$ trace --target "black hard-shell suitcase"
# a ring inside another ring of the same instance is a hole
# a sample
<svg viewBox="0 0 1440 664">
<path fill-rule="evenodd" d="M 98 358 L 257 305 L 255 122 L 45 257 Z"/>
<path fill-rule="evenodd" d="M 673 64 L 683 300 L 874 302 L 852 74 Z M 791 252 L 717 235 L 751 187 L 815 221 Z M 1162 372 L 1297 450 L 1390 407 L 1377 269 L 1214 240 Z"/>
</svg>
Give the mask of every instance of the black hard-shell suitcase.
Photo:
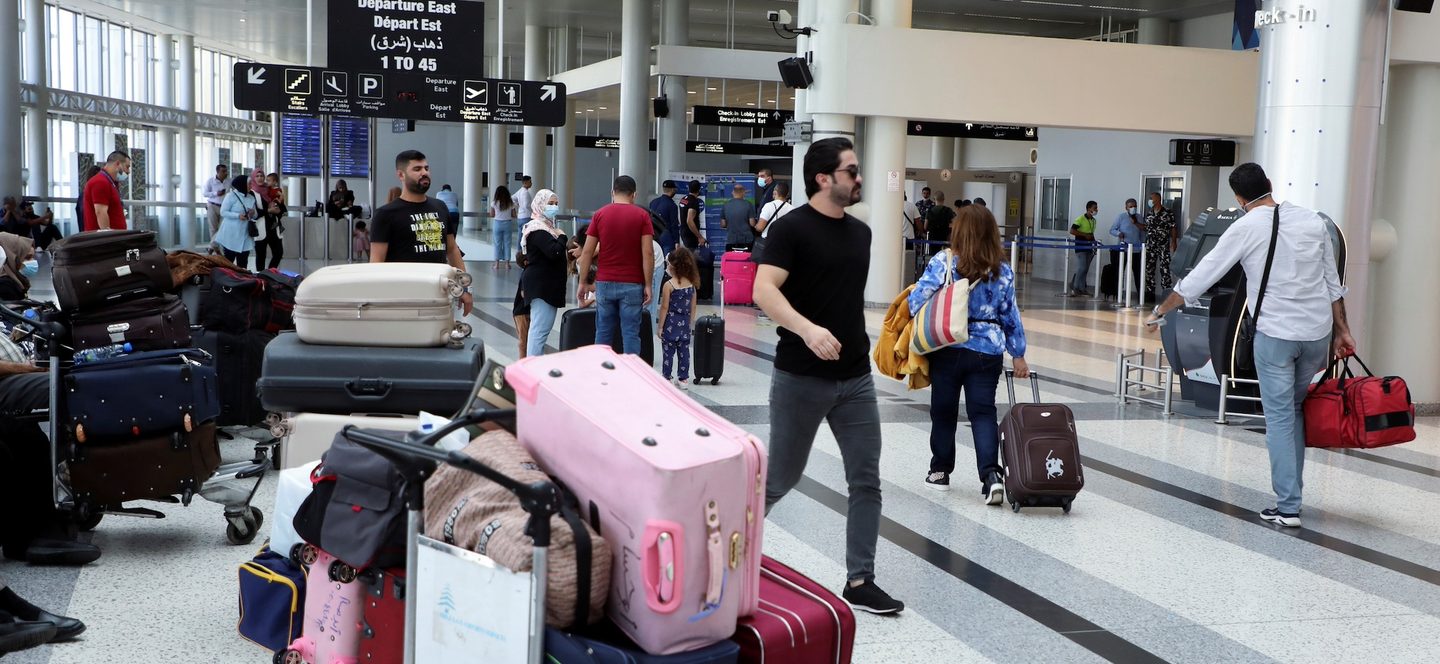
<svg viewBox="0 0 1440 664">
<path fill-rule="evenodd" d="M 177 293 L 186 308 L 190 326 L 200 326 L 204 304 L 208 297 L 211 284 L 210 276 L 206 274 L 193 276 L 178 286 Z"/>
<path fill-rule="evenodd" d="M 595 344 L 597 310 L 593 307 L 570 309 L 562 313 L 559 350 L 564 351 Z M 646 362 L 653 365 L 655 360 L 655 336 L 652 322 L 648 309 L 642 311 L 642 317 L 640 333 L 641 343 L 640 357 Z M 612 338 L 611 348 L 617 353 L 623 353 L 623 340 L 618 330 Z"/>
<path fill-rule="evenodd" d="M 1118 287 L 1118 272 L 1119 266 L 1112 262 L 1102 267 L 1099 280 L 1099 288 L 1102 296 L 1111 297 L 1118 297 L 1119 292 Z"/>
<path fill-rule="evenodd" d="M 692 340 L 693 362 L 692 378 L 697 385 L 704 379 L 710 379 L 712 384 L 717 384 L 723 373 L 725 350 L 725 322 L 722 316 L 711 314 L 697 318 Z"/>
<path fill-rule="evenodd" d="M 707 301 L 714 299 L 715 268 L 713 262 L 706 264 L 698 264 L 700 279 L 697 289 L 697 299 Z"/>
<path fill-rule="evenodd" d="M 62 308 L 72 311 L 100 308 L 112 303 L 171 291 L 174 286 L 173 277 L 163 250 L 159 249 L 153 231 L 120 230 L 82 233 L 59 240 L 52 245 L 53 260 L 52 275 L 53 285 Z"/>
<path fill-rule="evenodd" d="M 274 412 L 302 412 L 345 415 L 357 413 L 416 415 L 421 411 L 447 415 L 458 411 L 468 401 L 484 362 L 484 348 L 479 340 L 467 339 L 461 348 L 439 347 L 412 348 L 314 345 L 303 343 L 295 332 L 282 332 L 266 347 L 259 384 L 260 400 L 266 410 Z"/>
<path fill-rule="evenodd" d="M 130 343 L 134 352 L 186 348 L 191 346 L 192 338 L 187 310 L 180 298 L 169 294 L 116 303 L 101 309 L 78 312 L 73 318 L 71 336 L 75 349 L 97 348 L 116 344 Z"/>
<path fill-rule="evenodd" d="M 256 386 L 259 380 L 266 347 L 276 336 L 261 330 L 249 330 L 240 334 L 195 328 L 193 332 L 195 346 L 209 352 L 214 358 L 219 390 L 220 413 L 216 422 L 221 426 L 257 426 L 265 421 L 267 412 L 261 405 Z"/>
<path fill-rule="evenodd" d="M 1073 412 L 1065 404 L 1039 404 L 1038 374 L 1031 372 L 1031 384 L 1035 403 L 1018 404 L 1015 400 L 1013 370 L 1006 369 L 1006 380 L 1011 408 L 1000 424 L 1001 451 L 1006 499 L 1016 513 L 1022 507 L 1061 507 L 1068 514 L 1072 501 L 1084 486 L 1083 473 Z"/>
</svg>

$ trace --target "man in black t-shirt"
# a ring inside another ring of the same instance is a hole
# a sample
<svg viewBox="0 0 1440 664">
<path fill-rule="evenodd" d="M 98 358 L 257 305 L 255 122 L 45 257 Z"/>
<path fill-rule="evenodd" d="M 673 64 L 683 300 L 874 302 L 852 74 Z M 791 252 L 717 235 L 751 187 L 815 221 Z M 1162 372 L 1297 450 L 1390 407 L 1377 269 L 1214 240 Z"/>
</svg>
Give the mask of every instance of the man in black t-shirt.
<svg viewBox="0 0 1440 664">
<path fill-rule="evenodd" d="M 371 263 L 408 262 L 448 264 L 463 271 L 465 267 L 455 236 L 455 229 L 448 224 L 449 210 L 445 204 L 426 195 L 431 184 L 430 171 L 425 154 L 408 149 L 396 156 L 396 174 L 402 185 L 402 195 L 392 202 L 375 210 L 369 226 Z M 469 316 L 473 305 L 473 297 L 468 288 L 461 299 L 465 316 Z"/>
<path fill-rule="evenodd" d="M 949 241 L 952 222 L 957 215 L 956 211 L 945 204 L 945 192 L 936 192 L 934 205 L 928 212 L 926 219 L 926 226 L 927 240 L 932 243 L 937 242 L 948 243 Z M 936 244 L 930 244 L 928 253 L 935 254 L 946 247 Z"/>
<path fill-rule="evenodd" d="M 688 186 L 688 195 L 683 199 L 680 211 L 681 233 L 682 244 L 687 248 L 693 250 L 708 243 L 705 237 L 704 203 L 701 194 L 702 187 L 700 181 L 691 181 Z"/>
<path fill-rule="evenodd" d="M 871 229 L 844 210 L 860 201 L 861 180 L 852 142 L 840 137 L 813 142 L 804 159 L 804 182 L 809 203 L 792 211 L 768 234 L 754 286 L 754 300 L 780 327 L 770 394 L 770 453 L 766 492 L 766 513 L 800 481 L 820 423 L 827 420 L 838 443 L 849 488 L 846 559 L 848 578 L 842 596 L 855 608 L 875 613 L 897 613 L 905 607 L 874 584 L 874 562 L 882 507 L 879 469 L 881 433 L 877 399 L 871 373 L 864 313 L 864 295 L 871 250 Z"/>
</svg>

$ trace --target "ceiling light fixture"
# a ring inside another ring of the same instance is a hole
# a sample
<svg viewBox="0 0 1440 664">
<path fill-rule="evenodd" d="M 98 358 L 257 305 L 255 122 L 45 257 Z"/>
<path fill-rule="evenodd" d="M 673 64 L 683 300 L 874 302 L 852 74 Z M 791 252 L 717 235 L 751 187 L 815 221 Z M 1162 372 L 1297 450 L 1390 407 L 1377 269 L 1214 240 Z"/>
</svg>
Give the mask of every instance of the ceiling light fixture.
<svg viewBox="0 0 1440 664">
<path fill-rule="evenodd" d="M 1089 8 L 1094 9 L 1120 11 L 1125 11 L 1141 13 L 1148 13 L 1150 9 L 1141 8 L 1123 7 L 1099 5 L 1089 5 Z"/>
<path fill-rule="evenodd" d="M 709 91 L 716 91 L 719 89 L 716 87 L 707 87 L 706 89 Z"/>
<path fill-rule="evenodd" d="M 599 106 L 598 109 L 601 110 L 608 110 L 608 107 L 604 106 Z"/>
<path fill-rule="evenodd" d="M 967 13 L 963 16 L 971 17 L 993 19 L 1009 20 L 1020 21 L 1025 19 L 1023 17 L 1015 16 L 1009 16 L 989 14 Z"/>
<path fill-rule="evenodd" d="M 1057 2 L 1046 0 L 1019 0 L 1024 4 L 1029 4 L 1066 7 L 1083 8 L 1084 5 L 1073 3 L 1061 2 Z"/>
</svg>

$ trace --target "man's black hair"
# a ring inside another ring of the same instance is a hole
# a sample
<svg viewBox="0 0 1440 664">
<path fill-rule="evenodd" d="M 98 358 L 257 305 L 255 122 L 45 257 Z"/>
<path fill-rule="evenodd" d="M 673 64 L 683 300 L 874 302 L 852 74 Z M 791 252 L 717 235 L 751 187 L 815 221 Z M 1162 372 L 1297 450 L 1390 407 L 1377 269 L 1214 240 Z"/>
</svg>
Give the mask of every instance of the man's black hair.
<svg viewBox="0 0 1440 664">
<path fill-rule="evenodd" d="M 533 178 L 529 175 L 521 175 L 523 176 L 519 179 L 522 183 L 527 182 L 531 182 Z"/>
<path fill-rule="evenodd" d="M 228 165 L 226 164 L 221 163 L 216 166 L 216 170 L 217 172 L 221 170 L 221 169 L 225 169 L 228 170 Z"/>
<path fill-rule="evenodd" d="M 781 196 L 782 200 L 789 200 L 791 193 L 791 188 L 789 183 L 785 182 L 777 182 L 775 189 Z"/>
<path fill-rule="evenodd" d="M 617 194 L 628 195 L 632 195 L 636 193 L 637 189 L 637 183 L 631 176 L 625 175 L 620 175 L 614 179 L 612 187 L 612 192 Z"/>
<path fill-rule="evenodd" d="M 1085 208 L 1087 211 L 1091 208 L 1098 208 L 1098 203 L 1092 200 L 1087 202 Z"/>
<path fill-rule="evenodd" d="M 688 183 L 688 193 L 693 195 L 697 195 L 701 193 L 702 187 L 702 183 L 697 180 L 693 180 Z"/>
<path fill-rule="evenodd" d="M 820 188 L 814 176 L 821 174 L 833 174 L 840 166 L 842 152 L 854 150 L 853 142 L 843 137 L 831 137 L 812 143 L 804 158 L 803 169 L 807 198 L 815 196 Z"/>
<path fill-rule="evenodd" d="M 1261 166 L 1251 161 L 1238 166 L 1233 170 L 1228 179 L 1232 191 L 1247 202 L 1255 200 L 1273 191 L 1271 183 Z"/>
<path fill-rule="evenodd" d="M 423 153 L 417 150 L 407 150 L 399 153 L 395 159 L 395 168 L 398 170 L 405 170 L 411 162 L 421 160 L 426 160 L 427 158 Z"/>
<path fill-rule="evenodd" d="M 117 150 L 110 153 L 107 157 L 106 164 L 119 163 L 123 161 L 129 161 L 131 158 L 127 152 Z"/>
<path fill-rule="evenodd" d="M 441 190 L 443 191 L 447 191 L 451 190 L 451 186 L 448 184 L 443 184 Z"/>
</svg>

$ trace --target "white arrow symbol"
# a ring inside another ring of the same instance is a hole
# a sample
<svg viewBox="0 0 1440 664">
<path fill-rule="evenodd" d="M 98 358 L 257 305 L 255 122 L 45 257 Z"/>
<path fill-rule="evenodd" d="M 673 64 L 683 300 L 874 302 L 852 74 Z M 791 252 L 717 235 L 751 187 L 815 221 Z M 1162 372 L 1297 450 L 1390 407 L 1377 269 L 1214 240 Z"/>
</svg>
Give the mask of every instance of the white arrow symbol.
<svg viewBox="0 0 1440 664">
<path fill-rule="evenodd" d="M 263 67 L 257 68 L 253 67 L 249 67 L 247 81 L 249 84 L 258 85 L 263 84 L 266 82 L 263 76 L 267 70 Z"/>
<path fill-rule="evenodd" d="M 541 101 L 547 101 L 556 99 L 557 87 L 554 85 L 543 85 L 542 90 Z"/>
<path fill-rule="evenodd" d="M 973 123 L 966 123 L 965 127 L 966 127 L 967 131 L 973 129 Z"/>
<path fill-rule="evenodd" d="M 465 91 L 468 98 L 473 98 L 477 97 L 481 94 L 481 90 L 467 87 Z"/>
</svg>

